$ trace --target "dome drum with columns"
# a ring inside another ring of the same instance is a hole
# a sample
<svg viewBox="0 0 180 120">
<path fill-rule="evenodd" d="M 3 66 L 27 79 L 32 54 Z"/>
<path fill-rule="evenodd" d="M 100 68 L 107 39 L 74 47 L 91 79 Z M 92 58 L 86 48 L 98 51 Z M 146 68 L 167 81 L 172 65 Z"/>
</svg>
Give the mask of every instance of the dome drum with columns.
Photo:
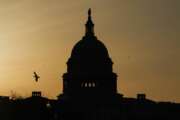
<svg viewBox="0 0 180 120">
<path fill-rule="evenodd" d="M 63 75 L 63 94 L 71 95 L 84 94 L 116 94 L 117 92 L 117 75 L 113 72 L 112 67 L 113 63 L 110 57 L 109 56 L 108 51 L 104 44 L 100 41 L 98 40 L 94 34 L 94 25 L 91 16 L 91 11 L 89 8 L 88 15 L 88 20 L 86 24 L 85 25 L 86 29 L 85 36 L 75 45 L 73 49 L 70 57 L 67 63 L 67 71 L 68 72 Z"/>
</svg>

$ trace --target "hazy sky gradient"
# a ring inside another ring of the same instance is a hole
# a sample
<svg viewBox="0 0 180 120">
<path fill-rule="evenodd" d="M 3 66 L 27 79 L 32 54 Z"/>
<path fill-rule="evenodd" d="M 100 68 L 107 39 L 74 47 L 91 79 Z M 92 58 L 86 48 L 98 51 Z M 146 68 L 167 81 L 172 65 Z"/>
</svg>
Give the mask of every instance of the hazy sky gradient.
<svg viewBox="0 0 180 120">
<path fill-rule="evenodd" d="M 0 0 L 0 74 L 0 95 L 10 95 L 10 91 L 14 91 L 23 96 L 29 96 L 32 90 L 41 90 L 45 96 L 56 97 L 62 90 L 62 76 L 66 71 L 66 62 L 70 55 L 73 46 L 83 37 L 85 29 L 84 25 L 87 19 L 87 11 L 90 6 L 92 9 L 92 14 L 95 25 L 95 29 L 96 35 L 106 46 L 114 63 L 114 70 L 118 75 L 118 90 L 126 96 L 135 97 L 137 93 L 146 93 L 148 98 L 159 101 L 173 101 L 180 102 L 180 16 L 180 1 L 178 0 Z M 41 77 L 39 83 L 34 82 L 32 76 L 33 71 L 37 71 Z"/>
</svg>

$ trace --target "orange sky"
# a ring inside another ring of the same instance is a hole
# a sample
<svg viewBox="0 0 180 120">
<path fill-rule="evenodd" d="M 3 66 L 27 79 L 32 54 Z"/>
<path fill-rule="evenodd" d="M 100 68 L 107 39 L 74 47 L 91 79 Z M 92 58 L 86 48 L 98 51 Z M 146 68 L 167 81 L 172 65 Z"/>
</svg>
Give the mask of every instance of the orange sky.
<svg viewBox="0 0 180 120">
<path fill-rule="evenodd" d="M 180 1 L 178 0 L 7 0 L 0 0 L 0 74 L 0 95 L 10 95 L 11 91 L 13 91 L 22 96 L 29 96 L 32 90 L 41 90 L 45 96 L 51 97 L 55 98 L 62 90 L 62 76 L 65 71 L 66 73 L 66 62 L 70 55 L 72 47 L 81 39 L 84 34 L 84 25 L 86 21 L 88 8 L 91 7 L 92 9 L 96 35 L 106 46 L 114 63 L 114 70 L 118 75 L 118 91 L 126 96 L 135 97 L 137 93 L 146 93 L 148 98 L 158 101 L 173 101 L 180 102 L 180 61 L 180 18 L 179 9 Z M 41 77 L 39 83 L 34 83 L 32 76 L 33 71 L 37 71 Z"/>
</svg>

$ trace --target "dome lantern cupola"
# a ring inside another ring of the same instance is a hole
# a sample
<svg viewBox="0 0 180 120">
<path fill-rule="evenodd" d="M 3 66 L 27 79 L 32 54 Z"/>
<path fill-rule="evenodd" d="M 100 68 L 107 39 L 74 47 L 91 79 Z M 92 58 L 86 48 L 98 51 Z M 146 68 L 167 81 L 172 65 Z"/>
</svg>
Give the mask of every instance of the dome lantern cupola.
<svg viewBox="0 0 180 120">
<path fill-rule="evenodd" d="M 85 35 L 88 36 L 94 36 L 94 24 L 91 17 L 91 8 L 89 8 L 88 13 L 88 19 L 85 25 L 86 27 L 86 31 Z"/>
</svg>

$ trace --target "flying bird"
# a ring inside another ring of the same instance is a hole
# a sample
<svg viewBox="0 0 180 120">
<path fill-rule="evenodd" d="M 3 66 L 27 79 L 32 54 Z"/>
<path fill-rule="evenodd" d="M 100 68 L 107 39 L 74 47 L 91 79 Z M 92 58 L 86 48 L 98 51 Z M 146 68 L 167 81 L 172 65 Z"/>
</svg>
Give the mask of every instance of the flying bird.
<svg viewBox="0 0 180 120">
<path fill-rule="evenodd" d="M 34 77 L 36 82 L 38 82 L 39 77 L 40 78 L 39 74 L 38 76 L 36 72 L 34 72 L 34 76 L 32 77 Z"/>
</svg>

